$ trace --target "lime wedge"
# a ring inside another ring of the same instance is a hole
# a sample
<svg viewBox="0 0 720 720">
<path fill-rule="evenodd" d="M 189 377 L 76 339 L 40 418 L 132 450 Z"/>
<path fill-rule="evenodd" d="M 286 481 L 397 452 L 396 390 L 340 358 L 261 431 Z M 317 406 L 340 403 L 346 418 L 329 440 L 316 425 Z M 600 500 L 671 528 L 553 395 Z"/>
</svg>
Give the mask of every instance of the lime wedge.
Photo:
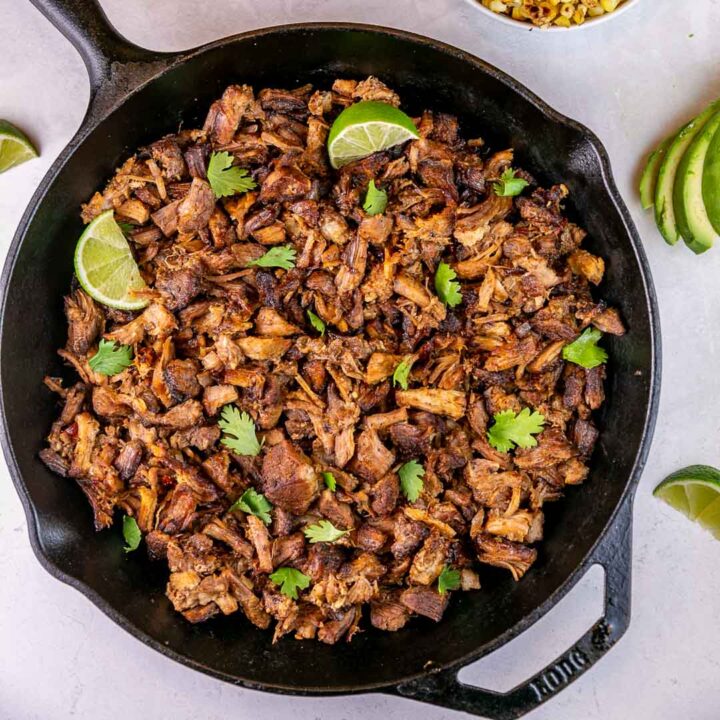
<svg viewBox="0 0 720 720">
<path fill-rule="evenodd" d="M 328 149 L 331 165 L 336 169 L 351 162 L 419 137 L 417 130 L 410 117 L 398 109 L 388 104 L 374 101 L 363 101 L 350 106 L 341 112 L 332 125 L 328 139 Z"/>
<path fill-rule="evenodd" d="M 120 227 L 114 219 L 112 210 L 108 210 L 95 218 L 86 228 L 77 243 L 74 260 L 76 276 L 81 285 L 92 298 L 101 303 L 111 307 L 126 310 L 135 310 L 145 307 L 149 301 L 135 297 L 134 292 L 146 287 L 133 256 L 129 245 Z"/>
<path fill-rule="evenodd" d="M 25 134 L 10 123 L 4 120 L 0 120 L 0 173 L 33 158 L 38 157 L 37 151 Z"/>
<path fill-rule="evenodd" d="M 712 467 L 703 465 L 693 465 L 678 471 L 672 474 L 656 487 L 653 494 L 712 533 L 716 539 L 720 539 L 720 471 Z"/>
</svg>

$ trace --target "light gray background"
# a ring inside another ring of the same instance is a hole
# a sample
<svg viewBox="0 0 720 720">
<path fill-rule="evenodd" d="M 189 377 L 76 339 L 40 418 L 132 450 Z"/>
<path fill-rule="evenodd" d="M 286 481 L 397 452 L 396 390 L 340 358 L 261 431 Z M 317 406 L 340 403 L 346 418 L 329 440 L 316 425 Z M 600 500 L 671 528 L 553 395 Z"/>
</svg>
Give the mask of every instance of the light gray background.
<svg viewBox="0 0 720 720">
<path fill-rule="evenodd" d="M 107 0 L 101 3 L 119 30 L 138 44 L 162 50 L 185 49 L 235 32 L 292 21 L 347 20 L 396 26 L 429 35 L 475 53 L 513 75 L 562 112 L 585 123 L 599 135 L 609 151 L 617 182 L 646 245 L 660 301 L 664 350 L 664 377 L 660 416 L 651 455 L 635 502 L 633 619 L 626 637 L 594 669 L 529 717 L 533 720 L 717 719 L 720 714 L 720 584 L 719 543 L 651 497 L 651 490 L 666 474 L 688 463 L 718 463 L 720 330 L 720 247 L 698 258 L 682 247 L 666 247 L 636 199 L 636 176 L 641 159 L 663 136 L 720 94 L 718 31 L 720 8 L 718 0 L 644 0 L 622 18 L 591 30 L 549 36 L 506 28 L 480 14 L 464 0 Z M 198 674 L 156 654 L 114 625 L 81 595 L 49 577 L 33 557 L 21 508 L 3 463 L 0 467 L 0 719 L 11 720 L 82 718 L 114 720 L 118 717 L 187 720 L 245 719 L 354 720 L 374 718 L 432 720 L 462 715 L 379 695 L 325 699 L 280 697 L 242 690 Z M 33 190 L 81 122 L 89 95 L 85 70 L 75 50 L 24 0 L 0 0 L 0 116 L 22 126 L 39 145 L 43 157 L 0 176 L 0 251 L 3 255 Z M 505 691 L 567 648 L 598 617 L 602 606 L 602 573 L 596 568 L 556 609 L 524 635 L 463 673 L 463 678 Z"/>
</svg>

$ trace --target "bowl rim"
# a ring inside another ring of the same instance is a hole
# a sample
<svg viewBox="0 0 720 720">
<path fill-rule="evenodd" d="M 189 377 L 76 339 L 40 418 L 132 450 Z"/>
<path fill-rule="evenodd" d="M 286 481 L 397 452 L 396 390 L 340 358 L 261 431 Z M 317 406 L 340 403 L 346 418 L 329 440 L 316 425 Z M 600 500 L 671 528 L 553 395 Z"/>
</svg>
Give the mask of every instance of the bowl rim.
<svg viewBox="0 0 720 720">
<path fill-rule="evenodd" d="M 473 6 L 482 13 L 505 25 L 519 30 L 534 31 L 541 35 L 552 33 L 561 33 L 579 30 L 586 30 L 615 19 L 637 5 L 640 0 L 623 0 L 622 4 L 614 11 L 586 20 L 582 25 L 572 25 L 568 27 L 553 26 L 545 27 L 540 27 L 528 22 L 513 19 L 506 15 L 494 12 L 481 4 L 480 0 L 465 0 L 468 4 Z"/>
</svg>

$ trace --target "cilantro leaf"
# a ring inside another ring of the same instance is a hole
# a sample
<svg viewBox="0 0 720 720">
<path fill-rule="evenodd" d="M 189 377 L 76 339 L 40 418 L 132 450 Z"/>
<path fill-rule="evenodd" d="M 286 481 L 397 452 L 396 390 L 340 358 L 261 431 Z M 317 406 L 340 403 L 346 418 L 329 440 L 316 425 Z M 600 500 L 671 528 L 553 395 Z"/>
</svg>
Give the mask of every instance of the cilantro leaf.
<svg viewBox="0 0 720 720">
<path fill-rule="evenodd" d="M 263 443 L 258 441 L 256 434 L 255 425 L 251 417 L 245 412 L 240 412 L 235 405 L 226 405 L 221 412 L 221 419 L 217 422 L 225 436 L 221 439 L 221 443 L 239 455 L 257 456 L 260 452 Z"/>
<path fill-rule="evenodd" d="M 274 583 L 281 586 L 280 591 L 282 594 L 292 599 L 298 599 L 297 589 L 306 589 L 310 583 L 310 578 L 298 570 L 290 567 L 281 567 L 269 576 L 270 580 Z"/>
<path fill-rule="evenodd" d="M 394 372 L 392 378 L 394 386 L 400 385 L 403 390 L 408 390 L 409 374 L 415 359 L 411 356 L 408 356 L 399 363 Z"/>
<path fill-rule="evenodd" d="M 500 452 L 508 452 L 516 446 L 526 449 L 537 445 L 537 440 L 533 436 L 543 430 L 545 419 L 543 415 L 537 412 L 531 412 L 527 407 L 517 414 L 512 409 L 494 414 L 494 423 L 487 432 L 487 438 L 491 445 Z"/>
<path fill-rule="evenodd" d="M 128 367 L 132 364 L 133 356 L 132 348 L 130 346 L 118 345 L 113 341 L 108 341 L 101 338 L 96 354 L 91 357 L 88 362 L 91 369 L 97 373 L 108 376 L 116 375 Z"/>
<path fill-rule="evenodd" d="M 336 480 L 332 472 L 323 472 L 322 475 L 326 484 L 327 488 L 334 492 L 336 491 Z"/>
<path fill-rule="evenodd" d="M 308 526 L 302 530 L 311 544 L 322 542 L 333 543 L 348 534 L 349 530 L 341 530 L 337 528 L 330 522 L 326 520 L 321 520 L 316 524 Z"/>
<path fill-rule="evenodd" d="M 400 480 L 402 492 L 410 502 L 415 502 L 418 498 L 424 487 L 424 483 L 422 479 L 425 474 L 423 466 L 416 460 L 411 460 L 400 467 L 398 472 Z"/>
<path fill-rule="evenodd" d="M 247 266 L 254 266 L 270 268 L 275 267 L 288 270 L 294 267 L 296 256 L 296 250 L 290 246 L 285 245 L 283 246 L 277 246 L 273 247 L 260 257 L 247 263 Z"/>
<path fill-rule="evenodd" d="M 440 574 L 438 578 L 438 593 L 442 595 L 449 590 L 456 590 L 460 587 L 461 575 L 460 571 L 451 569 L 449 566 L 445 566 Z"/>
<path fill-rule="evenodd" d="M 519 195 L 529 183 L 524 179 L 515 177 L 515 172 L 512 168 L 508 168 L 501 176 L 500 181 L 493 184 L 493 189 L 496 195 L 503 197 L 510 197 Z"/>
<path fill-rule="evenodd" d="M 374 180 L 371 180 L 368 187 L 363 207 L 364 211 L 370 215 L 374 215 L 383 213 L 387 206 L 388 200 L 388 196 L 386 191 L 376 187 Z"/>
<path fill-rule="evenodd" d="M 263 521 L 267 526 L 271 521 L 270 511 L 273 507 L 268 501 L 263 494 L 259 493 L 253 488 L 248 488 L 234 504 L 229 508 L 228 512 L 239 509 L 246 513 L 254 515 Z"/>
<path fill-rule="evenodd" d="M 605 363 L 608 358 L 607 352 L 596 344 L 602 337 L 602 332 L 595 328 L 586 328 L 580 336 L 573 342 L 563 348 L 563 358 L 568 361 L 587 369 L 591 369 Z"/>
<path fill-rule="evenodd" d="M 321 336 L 325 336 L 326 326 L 323 320 L 313 312 L 309 310 L 306 311 L 309 320 L 313 328 L 319 332 Z"/>
<path fill-rule="evenodd" d="M 123 518 L 123 535 L 126 543 L 127 543 L 123 550 L 127 553 L 135 550 L 138 548 L 142 538 L 142 534 L 134 517 L 125 515 Z"/>
<path fill-rule="evenodd" d="M 460 283 L 456 281 L 457 274 L 446 262 L 440 262 L 436 271 L 434 282 L 437 294 L 443 303 L 453 308 L 462 302 L 462 296 L 460 290 Z"/>
<path fill-rule="evenodd" d="M 121 221 L 117 223 L 124 235 L 128 235 L 130 233 L 135 229 L 135 225 L 131 224 L 132 223 L 126 222 Z"/>
<path fill-rule="evenodd" d="M 246 192 L 255 188 L 256 184 L 249 174 L 247 170 L 233 165 L 233 156 L 226 152 L 212 152 L 207 169 L 207 178 L 216 198 L 220 198 Z"/>
</svg>

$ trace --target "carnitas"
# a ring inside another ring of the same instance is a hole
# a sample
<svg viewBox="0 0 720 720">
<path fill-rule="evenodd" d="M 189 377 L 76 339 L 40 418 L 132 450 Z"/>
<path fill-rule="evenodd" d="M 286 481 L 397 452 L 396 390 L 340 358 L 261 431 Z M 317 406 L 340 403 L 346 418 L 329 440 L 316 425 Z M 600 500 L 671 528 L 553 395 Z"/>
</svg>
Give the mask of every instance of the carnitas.
<svg viewBox="0 0 720 720">
<path fill-rule="evenodd" d="M 563 216 L 566 187 L 538 188 L 529 174 L 513 169 L 529 186 L 516 198 L 495 192 L 513 163 L 513 151 L 489 152 L 480 139 L 464 139 L 456 119 L 437 108 L 414 118 L 419 138 L 333 170 L 325 146 L 332 121 L 348 104 L 369 99 L 399 105 L 399 97 L 376 78 L 338 81 L 330 88 L 262 89 L 231 85 L 211 107 L 203 128 L 181 130 L 137 151 L 81 209 L 84 222 L 111 208 L 117 220 L 130 224 L 128 239 L 146 283 L 147 308 L 134 313 L 102 307 L 78 286 L 64 300 L 69 339 L 59 353 L 78 377 L 71 385 L 49 376 L 45 382 L 63 401 L 40 457 L 53 472 L 76 481 L 89 500 L 97 531 L 109 527 L 122 514 L 135 518 L 150 556 L 170 569 L 166 595 L 190 623 L 238 612 L 259 628 L 329 643 L 351 638 L 364 625 L 395 632 L 417 615 L 439 622 L 454 591 L 476 591 L 484 564 L 507 569 L 517 581 L 529 570 L 543 535 L 543 505 L 585 479 L 598 432 L 593 417 L 604 401 L 604 366 L 587 369 L 564 360 L 562 349 L 590 327 L 619 336 L 626 331 L 617 311 L 594 299 L 590 290 L 602 280 L 604 261 L 581 247 L 586 233 Z M 487 440 L 495 413 L 524 408 L 541 413 L 546 422 L 534 448 L 501 452 Z M 217 199 L 208 179 L 209 160 L 222 151 L 247 172 L 254 188 Z M 247 455 L 223 440 L 222 413 L 229 405 L 246 414 L 255 429 L 260 453 Z M 132 348 L 133 363 L 112 376 L 96 372 L 89 363 L 102 339 Z M 448 305 L 438 294 L 433 279 L 441 261 L 453 268 L 461 288 L 461 302 Z M 386 211 L 372 216 L 362 208 L 370 180 L 387 193 Z M 411 460 L 423 468 L 419 493 L 410 493 L 400 471 Z M 307 587 L 284 591 L 275 574 L 281 568 L 300 571 Z M 291 250 L 289 268 L 257 264 L 273 247 Z M 329 522 L 338 538 L 313 542 L 305 530 Z M 250 489 L 270 507 L 265 516 L 242 499 Z M 401 362 L 410 367 L 402 384 L 395 374 Z"/>
</svg>

